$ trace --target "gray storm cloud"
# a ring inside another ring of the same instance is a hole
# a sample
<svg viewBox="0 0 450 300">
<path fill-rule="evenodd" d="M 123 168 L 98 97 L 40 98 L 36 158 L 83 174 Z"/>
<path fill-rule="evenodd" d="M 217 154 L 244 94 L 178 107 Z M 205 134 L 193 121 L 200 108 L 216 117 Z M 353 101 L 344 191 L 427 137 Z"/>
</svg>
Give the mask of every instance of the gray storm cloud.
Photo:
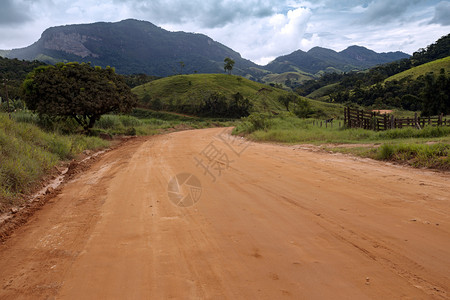
<svg viewBox="0 0 450 300">
<path fill-rule="evenodd" d="M 2 0 L 0 6 L 0 25 L 10 25 L 23 23 L 32 19 L 27 13 L 26 6 L 22 5 L 16 1 L 10 0 Z"/>
<path fill-rule="evenodd" d="M 252 0 L 245 1 L 231 0 L 220 1 L 210 0 L 193 0 L 189 1 L 179 0 L 167 0 L 163 1 L 159 0 L 154 1 L 130 0 L 128 2 L 133 8 L 136 11 L 152 20 L 165 23 L 180 24 L 187 22 L 194 22 L 206 28 L 214 28 L 223 26 L 237 21 L 249 18 L 262 18 L 275 14 L 274 9 L 277 5 L 276 1 Z"/>
<path fill-rule="evenodd" d="M 443 1 L 438 4 L 435 8 L 435 13 L 434 17 L 430 22 L 430 24 L 439 24 L 445 26 L 449 26 L 450 24 L 450 2 L 446 1 Z"/>
<path fill-rule="evenodd" d="M 407 12 L 409 8 L 424 0 L 398 0 L 394 1 L 390 0 L 379 0 L 377 1 L 373 1 L 369 4 L 365 13 L 360 21 L 362 23 L 383 24 L 388 22 L 397 21 Z"/>
</svg>

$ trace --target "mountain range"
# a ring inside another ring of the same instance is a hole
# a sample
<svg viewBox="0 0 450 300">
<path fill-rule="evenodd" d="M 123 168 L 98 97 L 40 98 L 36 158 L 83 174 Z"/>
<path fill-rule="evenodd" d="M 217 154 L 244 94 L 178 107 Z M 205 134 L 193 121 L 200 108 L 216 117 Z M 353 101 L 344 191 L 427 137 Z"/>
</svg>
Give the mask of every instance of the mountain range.
<svg viewBox="0 0 450 300">
<path fill-rule="evenodd" d="M 164 76 L 182 73 L 219 73 L 224 72 L 224 58 L 229 57 L 236 61 L 232 72 L 255 80 L 260 80 L 269 73 L 278 74 L 289 72 L 296 72 L 307 75 L 312 78 L 325 72 L 342 72 L 365 69 L 375 65 L 409 57 L 409 55 L 401 52 L 377 53 L 364 47 L 352 46 L 340 52 L 318 47 L 313 48 L 307 52 L 299 50 L 287 55 L 279 57 L 265 66 L 260 66 L 244 58 L 236 51 L 202 34 L 179 32 L 171 32 L 156 26 L 150 22 L 128 19 L 114 23 L 101 22 L 90 24 L 67 25 L 49 28 L 43 32 L 40 39 L 28 47 L 10 50 L 0 50 L 0 56 L 28 60 L 37 60 L 52 64 L 61 61 L 69 61 L 90 62 L 94 65 L 115 67 L 117 72 L 123 74 L 143 73 L 151 75 Z"/>
<path fill-rule="evenodd" d="M 329 49 L 319 47 L 315 47 L 306 52 L 298 50 L 288 55 L 278 57 L 273 61 L 268 64 L 265 68 L 273 73 L 280 73 L 302 71 L 311 74 L 316 74 L 321 72 L 344 72 L 369 68 L 381 64 L 387 63 L 405 58 L 409 58 L 409 55 L 401 52 L 377 53 L 364 47 L 358 46 L 351 46 L 340 52 Z"/>
</svg>

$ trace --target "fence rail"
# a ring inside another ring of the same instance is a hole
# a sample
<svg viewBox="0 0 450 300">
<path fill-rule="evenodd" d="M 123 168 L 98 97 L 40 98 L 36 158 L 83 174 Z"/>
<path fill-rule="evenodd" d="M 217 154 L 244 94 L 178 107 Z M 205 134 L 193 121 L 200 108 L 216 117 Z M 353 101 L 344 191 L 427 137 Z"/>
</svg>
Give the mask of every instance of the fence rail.
<svg viewBox="0 0 450 300">
<path fill-rule="evenodd" d="M 442 114 L 436 117 L 420 117 L 416 114 L 411 118 L 397 118 L 389 114 L 381 114 L 377 112 L 370 112 L 362 110 L 345 107 L 344 110 L 344 125 L 349 128 L 360 128 L 374 130 L 378 131 L 398 128 L 411 127 L 420 129 L 426 126 L 450 126 L 450 120 L 444 118 Z"/>
</svg>

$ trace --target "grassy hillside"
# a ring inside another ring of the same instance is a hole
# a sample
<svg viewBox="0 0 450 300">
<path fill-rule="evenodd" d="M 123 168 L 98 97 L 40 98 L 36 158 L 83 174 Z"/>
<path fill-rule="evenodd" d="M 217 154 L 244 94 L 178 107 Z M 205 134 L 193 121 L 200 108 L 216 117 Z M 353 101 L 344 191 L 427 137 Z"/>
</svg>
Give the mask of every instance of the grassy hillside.
<svg viewBox="0 0 450 300">
<path fill-rule="evenodd" d="M 186 104 L 197 103 L 210 93 L 217 92 L 221 93 L 228 97 L 238 92 L 250 100 L 253 104 L 256 110 L 264 110 L 263 104 L 264 100 L 268 109 L 279 110 L 283 108 L 277 101 L 278 97 L 288 92 L 258 83 L 239 76 L 220 74 L 195 74 L 191 75 L 180 75 L 163 78 L 137 87 L 132 90 L 138 97 L 141 102 L 146 103 L 150 103 L 153 101 L 158 100 L 165 104 L 173 104 L 182 105 Z"/>
<path fill-rule="evenodd" d="M 412 79 L 415 79 L 421 75 L 424 75 L 431 72 L 438 74 L 443 67 L 446 70 L 447 74 L 450 74 L 450 56 L 440 59 L 415 67 L 394 75 L 386 79 L 385 82 L 387 81 L 400 80 L 406 77 L 411 76 Z"/>
<path fill-rule="evenodd" d="M 318 89 L 307 95 L 308 98 L 316 99 L 320 99 L 322 97 L 328 98 L 328 96 L 334 89 L 338 84 L 339 83 L 334 83 L 322 87 Z"/>
<path fill-rule="evenodd" d="M 191 75 L 181 75 L 168 77 L 156 80 L 146 84 L 136 87 L 132 90 L 138 97 L 143 106 L 153 107 L 156 101 L 162 110 L 174 105 L 181 106 L 200 102 L 212 93 L 218 92 L 230 98 L 235 94 L 239 92 L 253 104 L 252 111 L 282 111 L 286 109 L 278 102 L 278 97 L 282 95 L 288 95 L 287 91 L 249 80 L 239 76 L 220 74 L 195 74 Z M 342 114 L 343 108 L 339 105 L 329 104 L 307 99 L 312 107 L 319 115 L 328 116 L 337 116 Z"/>
</svg>

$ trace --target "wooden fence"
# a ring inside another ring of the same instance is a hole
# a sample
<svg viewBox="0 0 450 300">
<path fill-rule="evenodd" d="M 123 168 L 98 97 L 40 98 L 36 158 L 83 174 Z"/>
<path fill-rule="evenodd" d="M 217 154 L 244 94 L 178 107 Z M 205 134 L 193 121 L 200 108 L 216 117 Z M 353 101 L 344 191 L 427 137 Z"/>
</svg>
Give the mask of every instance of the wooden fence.
<svg viewBox="0 0 450 300">
<path fill-rule="evenodd" d="M 344 125 L 349 128 L 359 128 L 375 130 L 377 131 L 397 128 L 412 127 L 420 129 L 426 126 L 450 126 L 450 120 L 444 118 L 442 114 L 436 117 L 420 117 L 415 114 L 415 116 L 410 118 L 397 118 L 389 114 L 381 114 L 377 112 L 369 112 L 362 110 L 354 109 L 349 107 L 345 107 L 344 112 Z"/>
</svg>

